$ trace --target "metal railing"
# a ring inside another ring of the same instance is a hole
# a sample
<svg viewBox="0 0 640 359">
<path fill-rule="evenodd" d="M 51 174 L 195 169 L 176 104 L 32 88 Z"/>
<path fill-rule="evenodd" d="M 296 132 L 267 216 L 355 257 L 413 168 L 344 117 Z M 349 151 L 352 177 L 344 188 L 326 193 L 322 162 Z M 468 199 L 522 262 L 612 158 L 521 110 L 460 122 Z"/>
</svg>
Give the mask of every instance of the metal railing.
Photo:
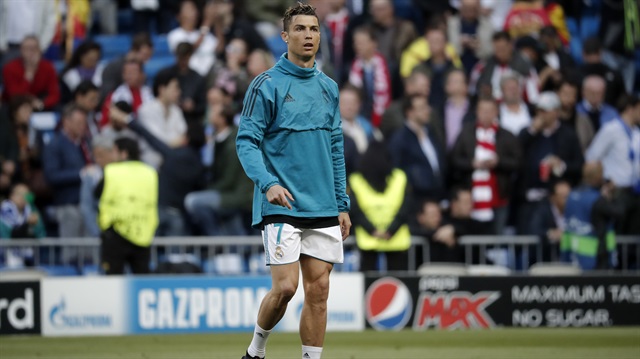
<svg viewBox="0 0 640 359">
<path fill-rule="evenodd" d="M 22 239 L 0 240 L 0 269 L 6 267 L 6 262 L 2 262 L 2 255 L 11 250 L 18 251 L 29 250 L 32 254 L 32 265 L 37 266 L 58 265 L 82 268 L 86 265 L 98 266 L 100 255 L 100 238 L 68 238 Z M 153 267 L 166 256 L 174 254 L 190 256 L 201 261 L 216 257 L 221 254 L 238 254 L 246 258 L 263 254 L 263 244 L 260 236 L 222 236 L 218 237 L 157 237 L 151 247 L 151 262 Z M 488 252 L 496 249 L 506 251 L 507 257 L 511 261 L 518 257 L 522 258 L 521 270 L 526 270 L 529 266 L 529 250 L 534 250 L 536 263 L 542 260 L 542 250 L 539 244 L 540 239 L 536 236 L 504 236 L 462 236 L 457 243 L 463 247 L 466 265 L 477 261 L 481 264 L 487 263 Z M 620 270 L 625 271 L 639 271 L 640 257 L 640 236 L 616 236 L 620 261 Z M 408 269 L 413 272 L 423 263 L 430 261 L 430 243 L 422 237 L 414 236 L 411 240 L 411 245 L 408 252 Z M 345 252 L 357 251 L 355 240 L 352 235 L 344 242 Z M 337 266 L 337 270 L 352 270 L 347 267 Z M 73 253 L 71 255 L 62 255 L 64 251 Z M 513 268 L 513 262 L 510 262 L 508 266 Z M 422 262 L 418 263 L 421 256 Z"/>
</svg>

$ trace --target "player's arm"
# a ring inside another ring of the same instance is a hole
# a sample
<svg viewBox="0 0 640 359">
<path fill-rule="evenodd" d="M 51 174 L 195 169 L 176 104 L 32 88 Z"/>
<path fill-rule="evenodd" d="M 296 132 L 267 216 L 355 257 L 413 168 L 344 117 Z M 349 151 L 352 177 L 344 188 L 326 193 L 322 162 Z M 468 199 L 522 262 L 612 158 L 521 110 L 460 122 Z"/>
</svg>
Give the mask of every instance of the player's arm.
<svg viewBox="0 0 640 359">
<path fill-rule="evenodd" d="M 350 211 L 350 199 L 346 192 L 346 174 L 344 156 L 344 142 L 341 124 L 341 119 L 338 106 L 336 101 L 334 112 L 334 119 L 332 124 L 331 141 L 331 151 L 334 176 L 334 185 L 338 211 L 342 213 Z"/>
<path fill-rule="evenodd" d="M 271 187 L 278 184 L 278 179 L 273 175 L 267 171 L 262 152 L 260 149 L 268 125 L 273 114 L 272 103 L 267 92 L 268 75 L 262 74 L 253 80 L 245 96 L 239 129 L 236 141 L 237 154 L 246 174 L 264 194 Z"/>
</svg>

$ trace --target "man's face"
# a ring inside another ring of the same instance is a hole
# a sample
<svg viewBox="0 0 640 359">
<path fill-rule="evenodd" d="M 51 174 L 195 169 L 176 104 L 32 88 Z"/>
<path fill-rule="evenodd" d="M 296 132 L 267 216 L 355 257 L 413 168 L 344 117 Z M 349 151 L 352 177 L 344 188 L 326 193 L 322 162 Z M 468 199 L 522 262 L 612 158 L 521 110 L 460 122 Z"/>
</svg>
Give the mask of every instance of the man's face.
<svg viewBox="0 0 640 359">
<path fill-rule="evenodd" d="M 451 202 L 451 213 L 453 217 L 458 218 L 470 218 L 473 208 L 473 201 L 472 196 L 470 191 L 462 191 L 458 193 L 458 198 Z"/>
<path fill-rule="evenodd" d="M 103 168 L 108 164 L 116 161 L 116 151 L 112 148 L 110 149 L 98 147 L 93 147 L 93 154 L 95 162 L 102 168 Z"/>
<path fill-rule="evenodd" d="M 20 50 L 21 56 L 24 62 L 30 66 L 34 66 L 40 62 L 41 56 L 41 51 L 38 42 L 34 39 L 29 38 L 24 40 L 21 45 Z"/>
<path fill-rule="evenodd" d="M 389 0 L 372 0 L 370 4 L 370 12 L 375 23 L 383 24 L 389 20 L 387 19 L 393 18 L 394 16 L 393 6 Z"/>
<path fill-rule="evenodd" d="M 598 82 L 590 83 L 585 85 L 583 89 L 583 97 L 587 102 L 593 106 L 599 107 L 604 101 L 605 90 L 604 81 L 602 83 Z"/>
<path fill-rule="evenodd" d="M 497 106 L 494 102 L 485 100 L 483 100 L 478 103 L 476 111 L 477 122 L 479 126 L 484 127 L 488 127 L 492 125 L 497 117 L 498 113 Z"/>
<path fill-rule="evenodd" d="M 27 203 L 26 197 L 29 192 L 29 188 L 25 185 L 20 184 L 15 186 L 10 196 L 10 200 L 21 210 L 24 209 Z"/>
<path fill-rule="evenodd" d="M 519 83 L 515 80 L 507 80 L 502 85 L 503 101 L 506 103 L 521 103 L 521 91 Z"/>
<path fill-rule="evenodd" d="M 179 85 L 178 80 L 174 78 L 165 86 L 161 90 L 160 97 L 165 101 L 170 104 L 177 104 L 180 98 L 181 92 Z"/>
<path fill-rule="evenodd" d="M 405 95 L 416 95 L 420 96 L 429 97 L 430 93 L 430 79 L 426 75 L 422 74 L 416 74 L 409 79 L 406 83 L 405 88 Z"/>
<path fill-rule="evenodd" d="M 563 84 L 558 91 L 558 96 L 560 100 L 561 106 L 565 109 L 569 109 L 574 107 L 577 101 L 577 88 L 573 86 L 567 84 Z"/>
<path fill-rule="evenodd" d="M 83 95 L 77 95 L 76 100 L 77 105 L 81 107 L 87 111 L 95 111 L 99 103 L 99 91 L 90 91 Z"/>
<path fill-rule="evenodd" d="M 495 56 L 498 61 L 502 63 L 508 63 L 511 59 L 512 54 L 513 50 L 512 44 L 508 41 L 503 39 L 500 39 L 493 42 Z"/>
<path fill-rule="evenodd" d="M 563 213 L 566 205 L 567 199 L 571 191 L 571 187 L 565 182 L 560 182 L 556 184 L 554 189 L 555 193 L 551 196 L 551 200 L 553 204 L 557 208 Z"/>
<path fill-rule="evenodd" d="M 144 45 L 139 48 L 139 49 L 134 55 L 134 59 L 142 63 L 145 63 L 152 57 L 153 53 L 153 48 L 149 46 L 145 45 Z"/>
<path fill-rule="evenodd" d="M 123 80 L 128 86 L 136 88 L 141 86 L 144 81 L 144 75 L 141 70 L 138 64 L 134 63 L 126 63 L 123 70 Z"/>
<path fill-rule="evenodd" d="M 418 214 L 418 221 L 422 227 L 429 230 L 433 230 L 437 229 L 440 225 L 442 220 L 442 215 L 441 211 L 439 207 L 436 203 L 428 202 L 424 204 L 422 212 Z"/>
<path fill-rule="evenodd" d="M 466 20 L 471 21 L 478 18 L 480 8 L 480 4 L 478 0 L 462 0 L 460 4 L 460 8 L 459 10 L 461 18 Z"/>
<path fill-rule="evenodd" d="M 375 53 L 377 49 L 377 43 L 365 32 L 359 31 L 354 34 L 354 50 L 356 54 L 359 58 L 366 59 L 370 59 Z"/>
<path fill-rule="evenodd" d="M 83 136 L 86 132 L 87 128 L 86 115 L 79 111 L 73 111 L 69 116 L 69 117 L 65 119 L 64 126 L 65 130 L 71 134 L 71 135 L 79 138 Z"/>
<path fill-rule="evenodd" d="M 193 27 L 196 23 L 198 18 L 198 10 L 195 5 L 195 4 L 189 1 L 181 3 L 180 11 L 178 16 L 181 26 L 189 26 Z"/>
<path fill-rule="evenodd" d="M 409 111 L 409 115 L 411 119 L 421 125 L 425 125 L 428 124 L 431 110 L 426 97 L 415 97 L 412 101 L 412 107 Z"/>
<path fill-rule="evenodd" d="M 537 109 L 537 114 L 542 118 L 543 126 L 545 129 L 550 127 L 555 123 L 558 118 L 558 115 L 557 110 L 549 110 Z"/>
<path fill-rule="evenodd" d="M 432 54 L 441 56 L 445 53 L 446 39 L 444 32 L 440 30 L 431 30 L 426 34 L 426 38 L 429 45 L 429 49 Z"/>
<path fill-rule="evenodd" d="M 310 15 L 297 15 L 292 17 L 291 22 L 287 31 L 283 31 L 281 35 L 283 39 L 288 43 L 288 53 L 306 62 L 314 58 L 319 48 L 320 36 L 320 28 L 317 17 Z"/>
<path fill-rule="evenodd" d="M 344 119 L 351 120 L 355 119 L 359 112 L 360 106 L 360 100 L 357 94 L 352 90 L 344 90 L 340 92 L 340 104 L 339 102 L 340 110 L 340 114 Z"/>
<path fill-rule="evenodd" d="M 447 79 L 445 90 L 448 96 L 454 96 L 467 95 L 468 89 L 466 82 L 465 75 L 459 71 L 455 71 L 450 74 Z"/>
</svg>

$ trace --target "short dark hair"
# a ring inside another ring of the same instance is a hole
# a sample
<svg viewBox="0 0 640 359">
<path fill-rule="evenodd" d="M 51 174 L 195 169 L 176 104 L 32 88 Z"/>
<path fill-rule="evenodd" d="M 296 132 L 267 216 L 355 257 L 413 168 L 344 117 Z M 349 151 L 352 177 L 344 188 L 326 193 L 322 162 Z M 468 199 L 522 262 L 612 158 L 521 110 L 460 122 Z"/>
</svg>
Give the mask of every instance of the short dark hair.
<svg viewBox="0 0 640 359">
<path fill-rule="evenodd" d="M 137 141 L 128 137 L 121 137 L 113 141 L 118 151 L 122 151 L 127 153 L 127 159 L 136 161 L 140 160 L 140 151 L 139 146 Z"/>
<path fill-rule="evenodd" d="M 87 117 L 88 113 L 88 112 L 73 102 L 68 104 L 63 108 L 62 115 L 62 120 L 65 120 L 70 118 L 75 112 L 79 112 Z"/>
<path fill-rule="evenodd" d="M 350 91 L 354 92 L 357 96 L 359 101 L 362 101 L 362 93 L 360 89 L 352 84 L 347 82 L 340 90 L 340 92 L 346 91 Z"/>
<path fill-rule="evenodd" d="M 362 33 L 367 35 L 372 41 L 377 42 L 378 42 L 375 32 L 372 26 L 367 24 L 359 26 L 353 31 L 354 35 L 357 33 Z"/>
<path fill-rule="evenodd" d="M 622 95 L 621 95 L 616 104 L 617 109 L 619 113 L 622 113 L 631 107 L 635 107 L 640 103 L 640 99 L 636 95 L 630 94 L 626 94 L 626 93 Z"/>
<path fill-rule="evenodd" d="M 90 80 L 84 80 L 80 82 L 80 83 L 76 88 L 74 92 L 74 98 L 78 96 L 79 95 L 83 95 L 83 96 L 90 92 L 94 91 L 98 92 L 99 90 L 97 86 Z"/>
<path fill-rule="evenodd" d="M 153 86 L 153 93 L 156 98 L 159 94 L 160 87 L 165 87 L 173 80 L 177 80 L 177 74 L 173 71 L 160 71 L 154 79 Z"/>
<path fill-rule="evenodd" d="M 504 40 L 510 42 L 512 41 L 512 38 L 510 34 L 506 31 L 497 31 L 499 32 L 495 32 L 492 37 L 492 41 Z"/>
<path fill-rule="evenodd" d="M 149 33 L 143 32 L 139 33 L 138 33 L 133 37 L 131 46 L 131 50 L 137 51 L 141 49 L 143 46 L 147 46 L 153 48 L 153 43 L 151 37 Z"/>
<path fill-rule="evenodd" d="M 404 116 L 406 116 L 407 112 L 411 109 L 413 108 L 414 100 L 421 98 L 425 99 L 428 103 L 428 99 L 423 96 L 419 95 L 411 95 L 403 98 L 402 105 L 402 111 Z"/>
<path fill-rule="evenodd" d="M 32 101 L 33 97 L 29 95 L 17 95 L 12 98 L 9 103 L 9 114 L 12 121 L 15 121 L 15 115 L 18 110 L 24 105 L 28 105 L 27 104 L 33 108 L 32 103 Z"/>
<path fill-rule="evenodd" d="M 471 192 L 471 189 L 468 187 L 460 186 L 456 186 L 450 190 L 450 201 L 453 202 L 459 200 L 460 198 L 461 193 L 466 192 Z"/>
<path fill-rule="evenodd" d="M 192 56 L 195 50 L 193 44 L 192 44 L 188 42 L 182 42 L 178 44 L 178 45 L 175 52 L 177 57 L 180 58 L 189 57 L 187 56 Z"/>
<path fill-rule="evenodd" d="M 583 44 L 583 54 L 588 55 L 596 55 L 600 53 L 602 49 L 602 45 L 598 37 L 593 36 L 585 40 Z"/>
<path fill-rule="evenodd" d="M 127 59 L 124 63 L 123 68 L 127 65 L 136 65 L 142 73 L 143 71 L 144 73 L 144 68 L 143 63 L 137 60 L 133 59 Z"/>
<path fill-rule="evenodd" d="M 493 104 L 494 106 L 498 107 L 498 103 L 494 97 L 487 95 L 482 95 L 478 97 L 476 104 L 476 106 L 480 104 L 480 102 L 489 102 Z"/>
<path fill-rule="evenodd" d="M 299 2 L 296 5 L 288 8 L 285 12 L 283 19 L 283 30 L 288 31 L 293 17 L 299 15 L 305 15 L 314 16 L 318 19 L 318 23 L 320 23 L 318 16 L 315 11 L 316 9 L 310 5 Z"/>
</svg>

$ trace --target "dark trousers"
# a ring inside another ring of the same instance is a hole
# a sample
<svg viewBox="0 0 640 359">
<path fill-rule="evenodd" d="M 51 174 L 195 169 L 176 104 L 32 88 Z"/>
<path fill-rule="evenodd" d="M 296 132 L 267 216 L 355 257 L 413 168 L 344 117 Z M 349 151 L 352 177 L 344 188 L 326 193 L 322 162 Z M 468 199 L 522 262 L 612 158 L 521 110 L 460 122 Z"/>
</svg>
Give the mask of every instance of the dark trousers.
<svg viewBox="0 0 640 359">
<path fill-rule="evenodd" d="M 369 271 L 379 271 L 382 269 L 379 265 L 379 255 L 382 255 L 386 257 L 386 271 L 404 271 L 408 270 L 408 251 L 381 252 L 375 251 L 366 251 L 360 250 L 360 271 L 364 272 Z"/>
<path fill-rule="evenodd" d="M 125 263 L 129 265 L 130 269 L 133 274 L 146 274 L 150 273 L 149 267 L 150 257 L 150 247 L 141 247 L 134 244 L 120 235 L 111 228 L 101 233 L 101 267 L 105 275 L 117 275 L 124 274 Z"/>
</svg>

